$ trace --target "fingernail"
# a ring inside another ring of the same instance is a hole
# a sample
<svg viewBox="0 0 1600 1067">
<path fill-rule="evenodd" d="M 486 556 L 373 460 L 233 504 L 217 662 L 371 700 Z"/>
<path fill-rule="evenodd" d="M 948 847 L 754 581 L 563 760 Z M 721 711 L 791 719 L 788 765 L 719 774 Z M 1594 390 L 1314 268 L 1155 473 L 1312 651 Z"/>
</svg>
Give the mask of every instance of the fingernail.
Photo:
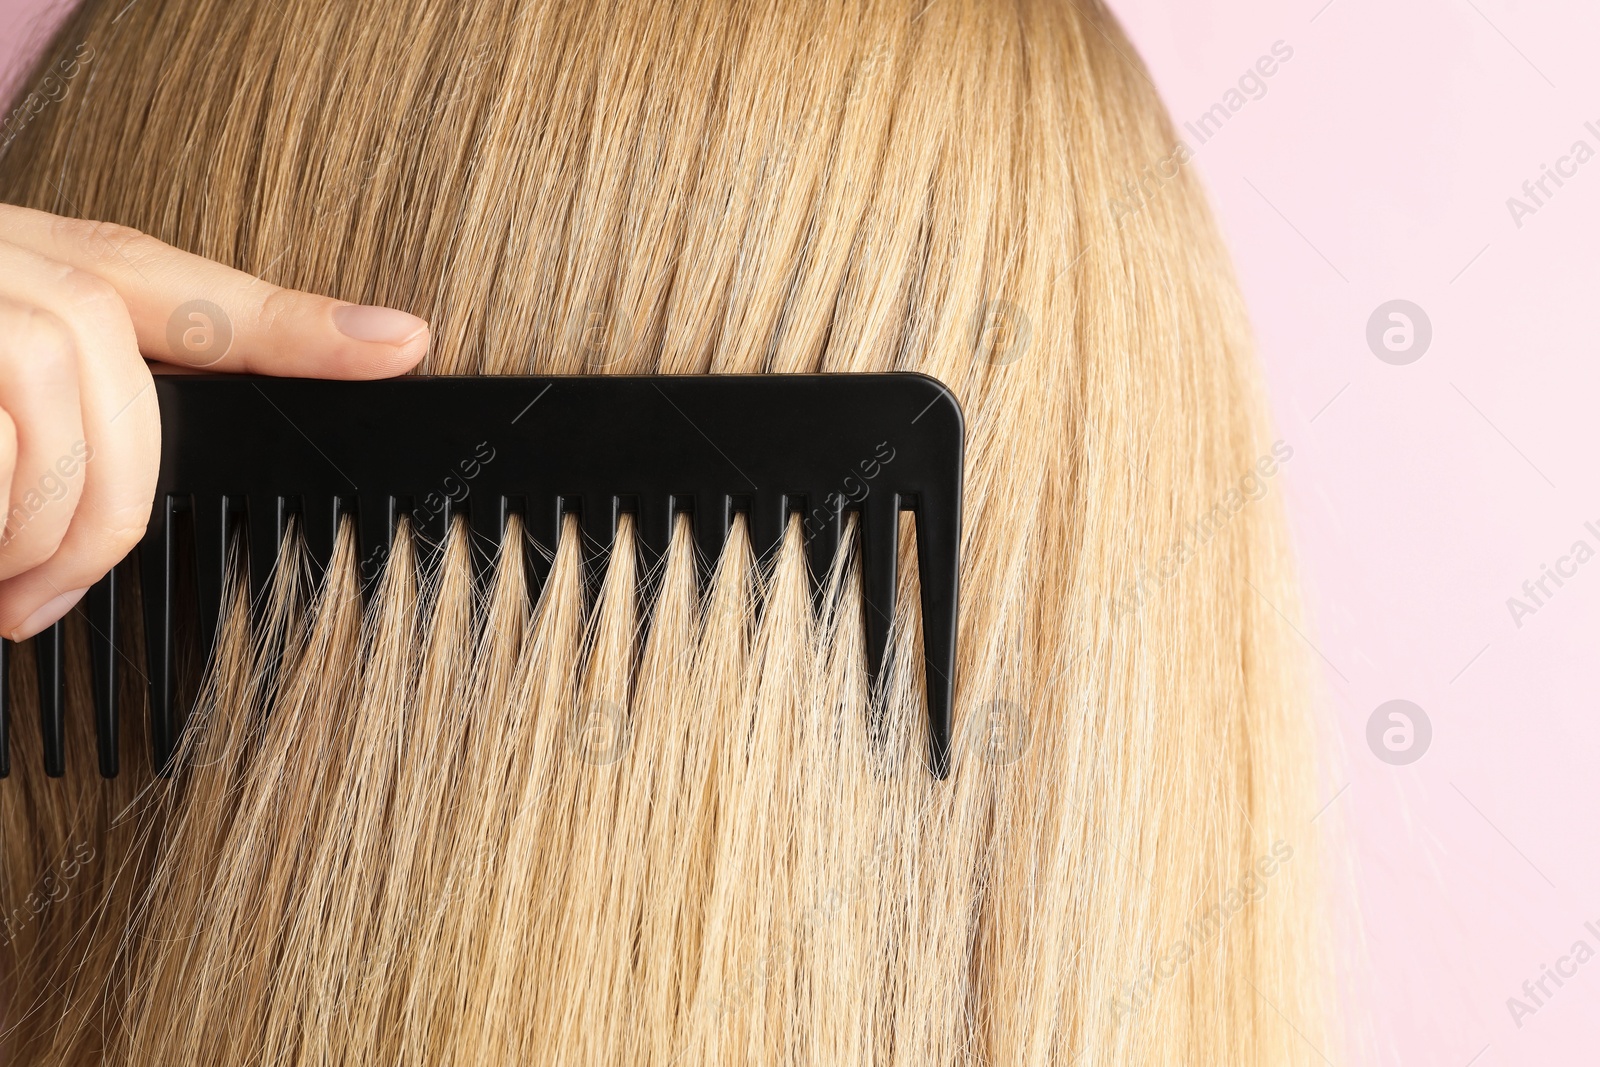
<svg viewBox="0 0 1600 1067">
<path fill-rule="evenodd" d="M 86 593 L 88 589 L 84 588 L 64 593 L 53 598 L 37 609 L 9 635 L 12 641 L 22 641 L 40 632 L 65 616 Z"/>
<path fill-rule="evenodd" d="M 335 308 L 332 315 L 335 326 L 343 334 L 353 339 L 364 342 L 403 345 L 419 336 L 427 327 L 425 320 L 399 310 L 376 306 L 347 304 Z"/>
</svg>

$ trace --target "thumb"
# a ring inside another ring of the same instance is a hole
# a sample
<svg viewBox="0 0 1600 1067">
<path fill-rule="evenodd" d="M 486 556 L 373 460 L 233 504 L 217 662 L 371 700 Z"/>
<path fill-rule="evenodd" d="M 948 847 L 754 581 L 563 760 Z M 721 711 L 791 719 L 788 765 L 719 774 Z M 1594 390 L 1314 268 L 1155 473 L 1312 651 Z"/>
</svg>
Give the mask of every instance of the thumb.
<svg viewBox="0 0 1600 1067">
<path fill-rule="evenodd" d="M 222 372 L 343 379 L 383 378 L 408 371 L 422 359 L 430 338 L 425 320 L 396 309 L 354 304 L 322 296 L 279 287 L 232 268 L 180 250 L 128 227 L 61 217 L 9 205 L 0 205 L 0 236 L 45 257 L 100 277 L 116 290 L 128 309 L 141 352 L 148 358 L 180 366 Z"/>
</svg>

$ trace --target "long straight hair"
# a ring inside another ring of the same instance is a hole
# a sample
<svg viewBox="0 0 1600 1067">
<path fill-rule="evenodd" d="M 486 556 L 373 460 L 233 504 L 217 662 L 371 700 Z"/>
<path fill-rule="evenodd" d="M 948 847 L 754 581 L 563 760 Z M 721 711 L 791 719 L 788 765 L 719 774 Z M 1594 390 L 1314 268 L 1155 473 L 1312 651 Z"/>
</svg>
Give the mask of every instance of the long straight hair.
<svg viewBox="0 0 1600 1067">
<path fill-rule="evenodd" d="M 89 759 L 84 633 L 76 622 L 69 777 L 45 780 L 25 728 L 0 795 L 0 907 L 30 916 L 4 944 L 4 1052 L 14 1064 L 212 1065 L 378 1063 L 1319 1064 L 1329 1046 L 1308 708 L 1273 476 L 1293 451 L 1268 432 L 1239 296 L 1193 174 L 1172 161 L 1177 140 L 1131 47 L 1097 0 L 683 0 L 347 0 L 197 0 L 165 4 L 86 1 L 42 59 L 40 77 L 87 45 L 64 89 L 29 114 L 0 158 L 0 199 L 138 229 L 279 284 L 414 311 L 434 327 L 426 371 L 451 374 L 927 371 L 960 396 L 969 428 L 954 770 L 946 782 L 927 774 L 913 541 L 906 526 L 892 664 L 874 688 L 865 677 L 858 558 L 848 544 L 819 598 L 811 593 L 798 524 L 771 559 L 754 559 L 740 523 L 719 560 L 699 561 L 684 525 L 654 573 L 638 561 L 627 520 L 603 569 L 590 574 L 570 524 L 534 582 L 514 526 L 485 585 L 475 586 L 465 530 L 432 547 L 403 534 L 365 603 L 350 531 L 314 579 L 292 533 L 264 604 L 235 583 L 172 780 L 153 779 L 130 730 L 121 781 L 99 782 Z M 25 654 L 14 677 L 20 724 L 34 698 Z"/>
</svg>

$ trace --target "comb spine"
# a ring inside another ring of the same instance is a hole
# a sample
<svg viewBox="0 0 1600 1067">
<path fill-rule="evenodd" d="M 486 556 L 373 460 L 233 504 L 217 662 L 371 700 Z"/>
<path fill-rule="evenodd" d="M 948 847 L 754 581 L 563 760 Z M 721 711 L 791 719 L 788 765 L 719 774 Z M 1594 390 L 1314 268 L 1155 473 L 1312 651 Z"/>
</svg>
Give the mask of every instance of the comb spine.
<svg viewBox="0 0 1600 1067">
<path fill-rule="evenodd" d="M 87 598 L 94 690 L 95 725 L 98 763 L 101 776 L 106 779 L 115 778 L 119 772 L 119 727 L 117 643 L 118 573 L 115 568 L 89 590 Z"/>
</svg>

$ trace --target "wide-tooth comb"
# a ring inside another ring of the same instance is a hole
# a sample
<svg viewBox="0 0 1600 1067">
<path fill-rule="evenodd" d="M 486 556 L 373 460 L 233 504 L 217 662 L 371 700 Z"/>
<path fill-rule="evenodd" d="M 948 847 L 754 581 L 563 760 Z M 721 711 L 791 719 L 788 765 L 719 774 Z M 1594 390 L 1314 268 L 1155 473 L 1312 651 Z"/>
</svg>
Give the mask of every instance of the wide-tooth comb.
<svg viewBox="0 0 1600 1067">
<path fill-rule="evenodd" d="M 154 766 L 166 771 L 182 726 L 174 717 L 175 576 L 180 562 L 174 516 L 187 511 L 193 526 L 192 558 L 202 649 L 211 649 L 221 611 L 230 535 L 243 525 L 252 602 L 260 605 L 290 517 L 298 522 L 313 566 L 328 567 L 341 517 L 354 518 L 364 580 L 376 577 L 402 515 L 424 539 L 440 545 L 454 515 L 468 518 L 478 568 L 486 568 L 512 513 L 539 544 L 554 549 L 564 514 L 577 512 L 591 561 L 609 551 L 620 513 L 631 512 L 647 562 L 665 555 L 675 514 L 690 512 L 697 543 L 708 562 L 719 556 L 736 512 L 745 512 L 754 551 L 763 557 L 777 549 L 791 514 L 800 513 L 814 580 L 824 581 L 839 547 L 845 514 L 858 512 L 868 668 L 875 682 L 882 670 L 895 611 L 899 513 L 915 512 L 930 740 L 929 769 L 940 778 L 948 775 L 957 620 L 964 421 L 958 404 L 941 382 L 922 374 L 742 375 L 738 376 L 410 377 L 371 383 L 234 376 L 170 375 L 156 378 L 163 433 L 161 467 L 151 520 L 140 548 Z M 100 770 L 117 775 L 117 579 L 113 573 L 88 595 Z M 59 625 L 36 638 L 47 773 L 63 772 L 63 628 Z M 0 687 L 0 762 L 5 760 L 5 690 Z"/>
</svg>

